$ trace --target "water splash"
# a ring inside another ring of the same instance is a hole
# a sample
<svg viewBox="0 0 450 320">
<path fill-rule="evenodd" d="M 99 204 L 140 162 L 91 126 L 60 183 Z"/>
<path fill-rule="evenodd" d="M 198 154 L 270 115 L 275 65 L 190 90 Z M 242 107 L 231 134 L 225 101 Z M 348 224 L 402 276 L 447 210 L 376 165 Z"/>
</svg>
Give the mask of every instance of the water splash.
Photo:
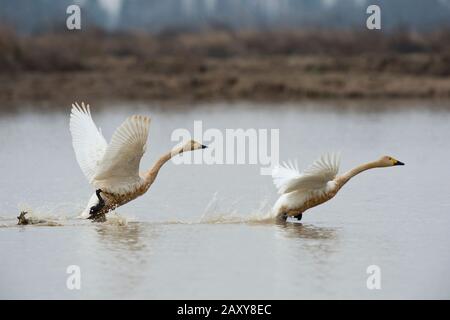
<svg viewBox="0 0 450 320">
<path fill-rule="evenodd" d="M 127 226 L 129 222 L 131 222 L 133 219 L 127 217 L 119 214 L 119 213 L 114 210 L 114 211 L 109 212 L 107 215 L 107 219 L 105 223 L 103 224 L 118 226 Z"/>
<path fill-rule="evenodd" d="M 249 224 L 274 223 L 276 219 L 271 210 L 268 198 L 264 198 L 260 203 L 259 207 L 246 213 L 239 212 L 240 203 L 239 199 L 232 201 L 225 199 L 220 199 L 216 191 L 206 206 L 201 216 L 198 218 L 190 220 L 182 220 L 174 218 L 167 220 L 149 222 L 155 224 L 234 224 L 245 223 Z M 53 225 L 57 226 L 82 225 L 91 225 L 91 220 L 83 219 L 79 218 L 79 213 L 84 208 L 79 205 L 75 205 L 72 203 L 50 204 L 34 207 L 24 203 L 18 205 L 18 213 L 22 211 L 28 212 L 26 218 L 31 219 L 33 225 Z M 140 221 L 136 217 L 132 217 L 126 214 L 113 211 L 107 214 L 107 221 L 103 224 L 118 226 L 126 226 L 131 222 L 136 222 Z M 0 227 L 16 226 L 17 222 L 17 218 L 8 217 L 10 218 L 0 217 Z"/>
<path fill-rule="evenodd" d="M 39 219 L 54 220 L 60 220 L 64 221 L 77 216 L 79 210 L 79 206 L 72 204 L 74 203 L 66 202 L 68 203 L 49 204 L 37 206 L 32 206 L 28 204 L 24 203 L 18 203 L 18 211 L 21 212 L 23 211 L 28 212 L 28 215 Z"/>
<path fill-rule="evenodd" d="M 66 203 L 52 204 L 48 204 L 37 206 L 33 206 L 26 203 L 19 203 L 17 206 L 17 212 L 5 214 L 1 213 L 0 216 L 0 228 L 11 227 L 16 227 L 18 224 L 18 217 L 21 212 L 26 212 L 26 218 L 29 222 L 28 226 L 76 226 L 85 225 L 83 226 L 96 225 L 89 219 L 80 218 L 80 212 L 85 208 L 80 205 L 68 202 Z M 127 226 L 131 222 L 138 221 L 135 217 L 123 214 L 113 210 L 107 214 L 107 221 L 102 224 L 116 226 Z"/>
<path fill-rule="evenodd" d="M 267 199 L 262 200 L 259 207 L 255 210 L 251 211 L 250 214 L 242 214 L 236 209 L 239 205 L 239 201 L 236 201 L 227 207 L 220 205 L 220 200 L 216 191 L 206 207 L 204 212 L 197 223 L 206 224 L 242 223 L 274 223 L 275 217 L 272 212 Z"/>
</svg>

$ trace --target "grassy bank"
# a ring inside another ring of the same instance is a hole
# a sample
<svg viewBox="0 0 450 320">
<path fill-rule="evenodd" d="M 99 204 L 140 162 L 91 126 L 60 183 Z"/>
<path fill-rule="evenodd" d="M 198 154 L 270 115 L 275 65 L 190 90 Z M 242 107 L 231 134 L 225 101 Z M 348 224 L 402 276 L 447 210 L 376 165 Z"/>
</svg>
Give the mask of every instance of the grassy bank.
<svg viewBox="0 0 450 320">
<path fill-rule="evenodd" d="M 40 101 L 107 100 L 118 99 L 137 100 L 191 101 L 236 100 L 242 99 L 260 101 L 266 100 L 283 101 L 322 98 L 450 98 L 450 31 L 419 34 L 403 31 L 387 34 L 376 32 L 336 31 L 260 32 L 244 31 L 237 33 L 229 31 L 215 31 L 199 33 L 167 32 L 155 35 L 138 33 L 107 33 L 100 30 L 45 34 L 30 36 L 19 35 L 6 28 L 0 28 L 0 102 Z"/>
</svg>

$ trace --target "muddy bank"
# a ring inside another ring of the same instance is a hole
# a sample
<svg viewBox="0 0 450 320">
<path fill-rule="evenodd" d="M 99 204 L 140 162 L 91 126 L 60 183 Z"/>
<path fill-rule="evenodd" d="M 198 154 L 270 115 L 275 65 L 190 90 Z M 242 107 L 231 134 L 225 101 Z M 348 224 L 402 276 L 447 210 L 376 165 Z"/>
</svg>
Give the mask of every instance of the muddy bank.
<svg viewBox="0 0 450 320">
<path fill-rule="evenodd" d="M 108 34 L 100 31 L 75 34 L 47 34 L 36 36 L 18 36 L 13 32 L 3 29 L 0 33 L 0 101 L 7 103 L 54 101 L 63 103 L 76 100 L 100 101 L 115 100 L 147 100 L 185 102 L 224 100 L 286 101 L 306 99 L 320 99 L 435 98 L 450 98 L 450 32 L 428 34 L 395 33 L 387 35 L 356 32 L 288 32 L 268 33 L 242 32 L 238 34 L 230 32 L 222 32 L 194 34 Z"/>
</svg>

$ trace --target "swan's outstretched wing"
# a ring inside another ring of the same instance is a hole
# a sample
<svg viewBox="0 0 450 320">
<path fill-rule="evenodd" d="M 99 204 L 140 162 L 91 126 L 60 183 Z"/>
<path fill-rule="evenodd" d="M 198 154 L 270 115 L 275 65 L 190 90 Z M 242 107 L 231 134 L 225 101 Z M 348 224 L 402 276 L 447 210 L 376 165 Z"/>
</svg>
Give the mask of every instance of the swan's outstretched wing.
<svg viewBox="0 0 450 320">
<path fill-rule="evenodd" d="M 91 182 L 96 172 L 98 165 L 103 157 L 107 148 L 107 144 L 100 130 L 96 126 L 91 116 L 90 112 L 89 105 L 74 103 L 72 107 L 70 118 L 70 130 L 72 137 L 72 143 L 78 163 L 89 182 Z"/>
<path fill-rule="evenodd" d="M 125 120 L 125 121 L 115 132 L 94 177 L 93 183 L 96 188 L 100 188 L 106 192 L 123 193 L 129 191 L 135 184 L 140 182 L 139 169 L 140 160 L 145 152 L 150 121 L 150 117 L 133 115 Z"/>
<path fill-rule="evenodd" d="M 275 167 L 272 173 L 272 177 L 275 185 L 276 185 L 279 194 L 287 193 L 298 190 L 303 190 L 307 191 L 312 190 L 318 190 L 326 187 L 327 182 L 333 180 L 336 176 L 338 174 L 340 162 L 340 157 L 335 154 L 328 154 L 322 156 L 311 165 L 311 166 L 301 173 L 291 163 L 288 164 L 284 163 L 283 165 Z"/>
</svg>

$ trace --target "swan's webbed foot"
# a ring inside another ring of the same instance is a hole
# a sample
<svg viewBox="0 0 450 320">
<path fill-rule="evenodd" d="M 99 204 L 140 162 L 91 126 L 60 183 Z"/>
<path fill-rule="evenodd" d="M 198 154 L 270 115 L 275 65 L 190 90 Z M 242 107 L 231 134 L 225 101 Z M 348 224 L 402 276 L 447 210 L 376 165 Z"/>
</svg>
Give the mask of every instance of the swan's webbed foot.
<svg viewBox="0 0 450 320">
<path fill-rule="evenodd" d="M 30 222 L 28 218 L 26 218 L 26 215 L 29 213 L 25 211 L 22 211 L 18 217 L 17 216 L 18 221 L 17 225 L 28 225 Z"/>
<path fill-rule="evenodd" d="M 298 221 L 301 221 L 302 217 L 302 213 L 298 214 L 294 216 L 289 215 L 289 214 L 285 212 L 283 213 L 278 216 L 278 220 L 282 222 L 286 222 L 289 216 L 290 217 L 294 218 Z"/>
<path fill-rule="evenodd" d="M 100 189 L 96 189 L 96 194 L 99 200 L 98 204 L 95 205 L 90 208 L 90 214 L 88 218 L 89 219 L 93 220 L 95 222 L 104 222 L 106 221 L 106 217 L 104 213 L 101 213 L 101 211 L 104 207 L 105 206 L 105 202 L 101 196 L 100 193 L 103 191 Z"/>
</svg>

